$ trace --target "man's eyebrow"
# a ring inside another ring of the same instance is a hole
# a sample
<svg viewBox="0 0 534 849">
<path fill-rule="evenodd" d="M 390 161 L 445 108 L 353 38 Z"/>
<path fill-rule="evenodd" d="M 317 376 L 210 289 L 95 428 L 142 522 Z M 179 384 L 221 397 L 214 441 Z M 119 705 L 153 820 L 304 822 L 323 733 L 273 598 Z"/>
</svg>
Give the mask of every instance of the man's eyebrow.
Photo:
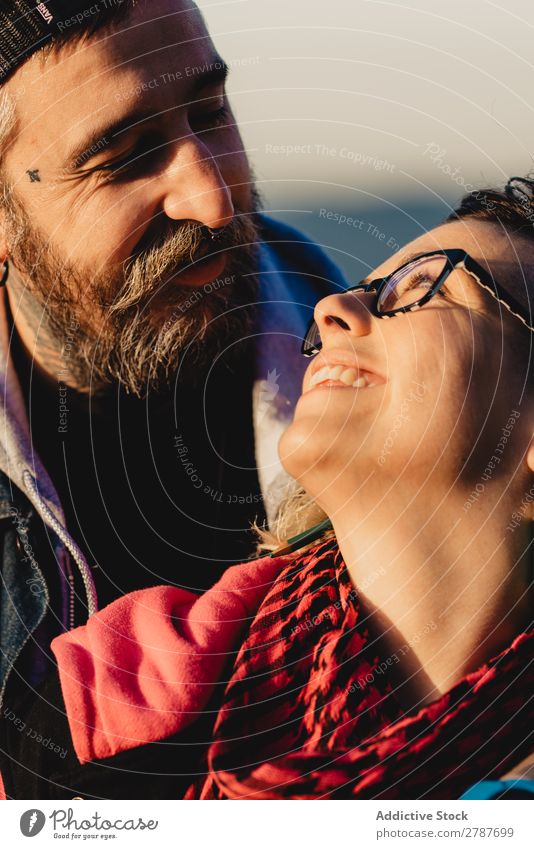
<svg viewBox="0 0 534 849">
<path fill-rule="evenodd" d="M 146 105 L 136 107 L 124 115 L 110 123 L 104 125 L 91 131 L 82 142 L 78 142 L 67 152 L 65 170 L 70 171 L 76 170 L 88 162 L 102 151 L 112 149 L 120 143 L 123 134 L 134 130 L 136 125 L 155 116 L 153 106 Z M 216 57 L 212 62 L 200 67 L 191 79 L 190 93 L 185 101 L 187 102 L 208 86 L 220 85 L 226 82 L 230 68 L 220 57 Z"/>
</svg>

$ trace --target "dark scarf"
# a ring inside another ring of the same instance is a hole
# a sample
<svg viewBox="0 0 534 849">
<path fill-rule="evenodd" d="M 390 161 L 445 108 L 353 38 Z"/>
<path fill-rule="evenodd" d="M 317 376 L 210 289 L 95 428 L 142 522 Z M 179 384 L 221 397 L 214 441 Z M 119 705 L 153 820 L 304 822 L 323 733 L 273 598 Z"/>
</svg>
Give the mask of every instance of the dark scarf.
<svg viewBox="0 0 534 849">
<path fill-rule="evenodd" d="M 209 778 L 190 789 L 188 798 L 328 798 L 437 799 L 458 798 L 470 785 L 483 778 L 496 778 L 532 751 L 534 707 L 533 629 L 517 636 L 509 647 L 481 668 L 458 681 L 448 692 L 426 707 L 405 716 L 396 698 L 387 670 L 399 660 L 379 656 L 363 610 L 334 539 L 305 553 L 283 570 L 266 597 L 241 648 L 216 723 L 213 742 L 208 753 Z"/>
</svg>

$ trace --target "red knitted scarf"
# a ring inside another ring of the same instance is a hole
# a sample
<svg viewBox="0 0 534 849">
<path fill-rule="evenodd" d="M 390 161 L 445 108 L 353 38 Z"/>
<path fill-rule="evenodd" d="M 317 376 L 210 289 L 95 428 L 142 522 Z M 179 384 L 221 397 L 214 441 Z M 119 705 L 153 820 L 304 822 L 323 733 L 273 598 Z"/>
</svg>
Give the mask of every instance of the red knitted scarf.
<svg viewBox="0 0 534 849">
<path fill-rule="evenodd" d="M 407 645 L 390 657 L 381 657 L 335 540 L 328 540 L 292 562 L 281 573 L 262 604 L 239 653 L 218 716 L 208 757 L 209 778 L 190 789 L 188 798 L 325 798 L 440 799 L 457 798 L 473 783 L 484 778 L 497 778 L 534 748 L 534 667 L 533 663 L 534 629 L 517 636 L 509 647 L 483 667 L 459 680 L 448 692 L 429 705 L 405 717 L 397 700 L 388 672 L 411 647 Z"/>
</svg>

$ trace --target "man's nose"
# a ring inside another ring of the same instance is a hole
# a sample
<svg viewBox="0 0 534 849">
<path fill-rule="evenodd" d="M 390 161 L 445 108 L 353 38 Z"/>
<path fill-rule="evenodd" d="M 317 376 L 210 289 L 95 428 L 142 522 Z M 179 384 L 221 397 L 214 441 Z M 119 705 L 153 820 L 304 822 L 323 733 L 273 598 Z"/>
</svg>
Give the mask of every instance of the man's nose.
<svg viewBox="0 0 534 849">
<path fill-rule="evenodd" d="M 213 229 L 218 229 L 230 223 L 234 216 L 234 208 L 230 189 L 226 183 L 213 156 L 204 144 L 198 139 L 189 139 L 181 143 L 175 157 L 168 167 L 163 207 L 166 214 L 170 219 L 194 221 Z"/>
<path fill-rule="evenodd" d="M 358 337 L 365 336 L 371 333 L 374 318 L 370 310 L 374 295 L 356 291 L 330 295 L 317 302 L 314 312 L 314 318 L 320 333 L 322 344 L 333 346 L 337 343 L 346 344 L 350 337 Z"/>
</svg>

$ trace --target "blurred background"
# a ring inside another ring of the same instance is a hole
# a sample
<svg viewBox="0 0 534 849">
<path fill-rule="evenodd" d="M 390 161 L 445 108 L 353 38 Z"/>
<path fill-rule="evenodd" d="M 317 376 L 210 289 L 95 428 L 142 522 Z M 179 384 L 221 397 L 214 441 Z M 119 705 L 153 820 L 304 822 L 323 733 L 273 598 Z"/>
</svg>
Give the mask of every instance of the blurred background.
<svg viewBox="0 0 534 849">
<path fill-rule="evenodd" d="M 354 283 L 411 239 L 438 223 L 466 190 L 504 183 L 511 175 L 523 175 L 534 169 L 534 4 L 529 0 L 447 0 L 240 0 L 198 0 L 217 47 L 231 68 L 228 90 L 268 213 L 298 227 L 323 245 Z"/>
</svg>

